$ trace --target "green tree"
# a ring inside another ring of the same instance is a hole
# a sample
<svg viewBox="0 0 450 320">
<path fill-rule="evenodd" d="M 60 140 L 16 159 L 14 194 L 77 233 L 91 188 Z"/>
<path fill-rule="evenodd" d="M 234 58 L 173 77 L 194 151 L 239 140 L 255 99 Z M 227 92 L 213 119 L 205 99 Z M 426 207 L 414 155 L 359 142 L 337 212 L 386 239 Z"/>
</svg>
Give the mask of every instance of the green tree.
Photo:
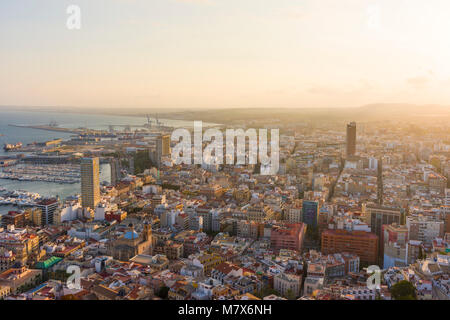
<svg viewBox="0 0 450 320">
<path fill-rule="evenodd" d="M 285 297 L 289 300 L 295 300 L 296 298 L 296 296 L 294 292 L 290 289 L 288 289 L 285 295 Z"/>
<path fill-rule="evenodd" d="M 209 236 L 213 238 L 214 238 L 218 235 L 217 234 L 221 233 L 218 231 L 202 231 L 204 232 Z"/>
<path fill-rule="evenodd" d="M 261 299 L 265 297 L 273 294 L 274 295 L 280 296 L 280 293 L 274 289 L 270 287 L 266 286 L 260 290 L 255 292 L 254 295 Z"/>
<path fill-rule="evenodd" d="M 369 267 L 369 263 L 365 262 L 360 262 L 360 271 L 361 271 L 368 268 Z"/>
<path fill-rule="evenodd" d="M 402 280 L 392 286 L 391 291 L 391 292 L 393 299 L 398 300 L 416 300 L 416 297 L 415 288 L 411 283 L 411 282 L 404 280 Z"/>
<path fill-rule="evenodd" d="M 318 241 L 320 240 L 320 236 L 318 227 L 314 226 L 308 226 L 306 230 L 306 238 L 309 240 Z"/>
<path fill-rule="evenodd" d="M 145 151 L 138 151 L 134 156 L 134 166 L 135 172 L 133 173 L 138 174 L 143 173 L 146 169 L 150 169 L 153 165 L 150 159 L 150 157 L 149 152 L 144 150 Z"/>
<path fill-rule="evenodd" d="M 418 259 L 421 260 L 425 258 L 426 258 L 426 254 L 425 256 L 422 248 L 423 247 L 419 247 Z"/>
<path fill-rule="evenodd" d="M 167 299 L 168 297 L 168 293 L 170 289 L 169 287 L 164 286 L 160 288 L 156 294 L 156 295 L 162 299 Z"/>
<path fill-rule="evenodd" d="M 177 191 L 180 190 L 180 186 L 175 185 L 166 183 L 163 183 L 162 186 L 163 189 L 169 189 Z"/>
</svg>

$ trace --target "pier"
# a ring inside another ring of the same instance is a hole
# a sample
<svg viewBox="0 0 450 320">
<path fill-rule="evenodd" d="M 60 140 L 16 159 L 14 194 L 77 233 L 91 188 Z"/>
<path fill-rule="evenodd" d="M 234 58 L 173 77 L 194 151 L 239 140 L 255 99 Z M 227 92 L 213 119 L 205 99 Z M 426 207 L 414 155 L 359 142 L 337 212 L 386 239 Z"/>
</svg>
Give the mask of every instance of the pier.
<svg viewBox="0 0 450 320">
<path fill-rule="evenodd" d="M 54 126 L 46 125 L 19 125 L 9 124 L 9 126 L 14 127 L 24 128 L 28 128 L 42 130 L 57 132 L 69 133 L 78 134 L 84 133 L 86 130 L 82 129 L 75 129 L 63 128 Z"/>
</svg>

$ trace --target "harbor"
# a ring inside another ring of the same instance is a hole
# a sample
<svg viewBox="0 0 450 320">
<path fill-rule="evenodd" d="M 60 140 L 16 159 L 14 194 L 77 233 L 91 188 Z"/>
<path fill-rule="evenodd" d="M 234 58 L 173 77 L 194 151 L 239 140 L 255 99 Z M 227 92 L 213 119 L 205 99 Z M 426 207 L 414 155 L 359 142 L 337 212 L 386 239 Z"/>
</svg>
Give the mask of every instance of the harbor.
<svg viewBox="0 0 450 320">
<path fill-rule="evenodd" d="M 125 145 L 131 149 L 142 147 L 134 142 L 140 139 L 148 139 L 147 135 L 151 136 L 153 129 L 157 131 L 164 127 L 191 127 L 193 122 L 180 120 L 156 119 L 137 117 L 71 113 L 0 110 L 0 127 L 0 187 L 10 192 L 21 190 L 40 194 L 43 198 L 59 196 L 62 200 L 80 193 L 80 182 L 78 158 L 84 154 L 97 153 L 103 148 L 108 152 L 115 152 L 115 145 Z M 0 215 L 28 202 L 1 194 L 2 200 Z M 111 168 L 108 162 L 101 159 L 100 168 L 100 182 L 105 183 L 111 182 Z M 5 144 L 16 145 L 14 150 L 4 150 Z"/>
<path fill-rule="evenodd" d="M 20 164 L 13 167 L 4 168 L 0 174 L 0 179 L 7 179 L 23 181 L 37 181 L 50 182 L 64 184 L 72 184 L 80 182 L 80 172 L 79 165 L 46 165 Z"/>
<path fill-rule="evenodd" d="M 80 193 L 80 182 L 72 183 L 59 183 L 34 180 L 36 181 L 31 181 L 7 179 L 0 179 L 0 196 L 7 199 L 8 197 L 2 194 L 2 190 L 7 192 L 22 191 L 26 190 L 26 192 L 34 193 L 38 193 L 41 197 L 45 198 L 58 196 L 62 199 L 66 199 L 68 197 L 74 196 Z M 110 171 L 110 164 L 100 164 L 100 182 L 109 182 L 111 178 Z M 17 202 L 9 205 L 6 203 L 0 206 L 0 216 L 9 210 L 13 210 L 18 204 Z"/>
<path fill-rule="evenodd" d="M 4 188 L 0 188 L 0 206 L 16 206 L 20 207 L 29 206 L 34 206 L 41 199 L 41 195 L 37 193 L 20 190 L 9 191 Z"/>
<path fill-rule="evenodd" d="M 23 128 L 27 128 L 41 130 L 56 132 L 70 133 L 73 134 L 80 134 L 84 132 L 86 130 L 82 129 L 76 129 L 62 128 L 58 127 L 55 125 L 20 125 L 10 124 L 8 125 L 12 127 Z"/>
<path fill-rule="evenodd" d="M 13 151 L 21 148 L 22 147 L 22 143 L 20 141 L 19 143 L 13 144 L 4 144 L 4 151 L 8 152 L 9 151 Z"/>
</svg>

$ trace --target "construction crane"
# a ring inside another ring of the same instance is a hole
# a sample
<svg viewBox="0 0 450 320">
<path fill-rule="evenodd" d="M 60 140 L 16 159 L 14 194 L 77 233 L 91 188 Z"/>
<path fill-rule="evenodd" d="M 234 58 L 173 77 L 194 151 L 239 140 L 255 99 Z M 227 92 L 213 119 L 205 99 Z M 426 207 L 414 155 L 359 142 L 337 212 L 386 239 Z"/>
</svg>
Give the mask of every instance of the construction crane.
<svg viewBox="0 0 450 320">
<path fill-rule="evenodd" d="M 158 114 L 155 114 L 155 121 L 157 126 L 160 127 L 161 125 L 161 123 L 158 119 Z"/>
<path fill-rule="evenodd" d="M 149 115 L 147 113 L 146 118 L 147 116 L 147 122 L 146 126 L 147 128 L 151 128 L 151 120 Z"/>
</svg>

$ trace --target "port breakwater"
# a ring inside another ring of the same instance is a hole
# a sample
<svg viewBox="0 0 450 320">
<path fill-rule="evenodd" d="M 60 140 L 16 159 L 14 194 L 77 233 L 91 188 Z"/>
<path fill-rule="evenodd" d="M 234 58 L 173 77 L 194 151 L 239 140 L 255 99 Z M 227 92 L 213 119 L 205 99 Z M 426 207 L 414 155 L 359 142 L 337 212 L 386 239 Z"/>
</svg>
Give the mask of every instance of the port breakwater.
<svg viewBox="0 0 450 320">
<path fill-rule="evenodd" d="M 18 125 L 10 124 L 7 126 L 22 128 L 28 128 L 56 132 L 70 133 L 77 134 L 83 133 L 86 130 L 82 129 L 73 129 L 58 127 L 49 126 L 45 125 Z"/>
</svg>

